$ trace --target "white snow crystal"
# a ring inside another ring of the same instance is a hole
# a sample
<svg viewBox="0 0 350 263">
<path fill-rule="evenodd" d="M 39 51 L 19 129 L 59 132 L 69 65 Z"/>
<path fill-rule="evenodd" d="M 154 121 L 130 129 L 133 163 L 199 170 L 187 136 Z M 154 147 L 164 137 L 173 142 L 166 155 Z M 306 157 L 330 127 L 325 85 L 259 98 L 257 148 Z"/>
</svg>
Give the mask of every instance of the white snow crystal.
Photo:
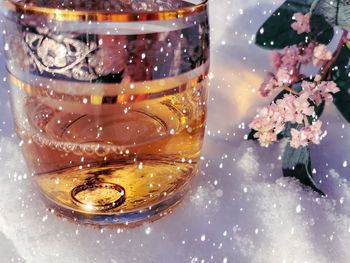
<svg viewBox="0 0 350 263">
<path fill-rule="evenodd" d="M 300 213 L 301 211 L 301 206 L 299 203 L 296 208 L 296 213 Z"/>
</svg>

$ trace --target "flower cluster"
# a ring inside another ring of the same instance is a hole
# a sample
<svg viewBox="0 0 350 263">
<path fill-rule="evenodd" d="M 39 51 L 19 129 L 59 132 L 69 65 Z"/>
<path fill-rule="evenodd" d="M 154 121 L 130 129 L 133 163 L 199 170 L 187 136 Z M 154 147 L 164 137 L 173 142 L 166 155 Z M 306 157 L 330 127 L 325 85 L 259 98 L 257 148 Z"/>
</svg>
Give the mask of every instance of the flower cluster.
<svg viewBox="0 0 350 263">
<path fill-rule="evenodd" d="M 268 77 L 262 84 L 260 88 L 260 93 L 264 96 L 268 96 L 272 90 L 279 88 L 286 91 L 281 99 L 278 99 L 268 106 L 259 110 L 249 127 L 255 131 L 254 136 L 259 141 L 262 146 L 268 147 L 272 142 L 277 141 L 278 135 L 282 133 L 291 137 L 290 144 L 292 148 L 306 147 L 309 143 L 320 144 L 322 123 L 318 118 L 315 111 L 315 107 L 319 107 L 323 102 L 328 103 L 332 102 L 333 98 L 333 94 L 339 92 L 339 89 L 334 81 L 323 81 L 325 76 L 322 76 L 323 69 L 327 66 L 328 61 L 332 60 L 332 54 L 325 45 L 310 41 L 286 47 L 282 52 L 273 52 L 271 58 L 271 63 L 276 73 L 268 72 Z M 307 33 L 311 32 L 310 23 L 310 14 L 295 13 L 293 18 L 296 21 L 290 26 L 299 34 Z M 317 67 L 322 66 L 320 75 L 316 75 L 313 81 L 306 81 L 304 76 L 300 74 L 300 69 L 302 65 L 312 64 Z M 293 84 L 299 81 L 299 89 L 295 91 Z"/>
<path fill-rule="evenodd" d="M 320 143 L 321 126 L 322 122 L 318 120 L 314 121 L 310 125 L 309 120 L 311 116 L 313 120 L 315 116 L 315 108 L 312 104 L 313 101 L 318 106 L 322 101 L 322 99 L 328 100 L 332 97 L 331 93 L 335 93 L 339 91 L 335 83 L 331 81 L 323 81 L 317 84 L 312 82 L 302 81 L 302 91 L 297 94 L 285 94 L 283 98 L 277 100 L 270 105 L 259 110 L 258 113 L 249 126 L 249 127 L 257 132 L 253 136 L 258 139 L 261 145 L 266 147 L 270 145 L 272 142 L 277 141 L 277 137 L 285 128 L 287 123 L 295 124 L 299 124 L 304 127 L 300 129 L 291 128 L 291 146 L 295 148 L 306 145 L 311 142 L 316 144 Z"/>
<path fill-rule="evenodd" d="M 310 117 L 315 115 L 314 105 L 313 107 L 309 101 L 309 94 L 305 92 L 298 96 L 290 94 L 285 94 L 283 98 L 278 100 L 270 105 L 259 110 L 258 113 L 249 126 L 252 130 L 253 128 L 256 132 L 253 136 L 258 139 L 261 145 L 266 147 L 270 145 L 272 142 L 277 141 L 277 135 L 284 130 L 287 123 L 298 124 L 304 124 L 305 118 Z M 314 133 L 309 133 L 307 139 L 314 142 L 316 141 L 311 135 Z M 297 138 L 292 138 L 292 140 L 297 141 Z M 297 144 L 295 142 L 292 146 Z"/>
<path fill-rule="evenodd" d="M 316 46 L 313 53 L 314 53 L 314 58 L 313 62 L 315 66 L 320 66 L 324 64 L 324 63 L 332 58 L 332 54 L 327 48 L 325 45 L 321 44 L 321 45 Z"/>
<path fill-rule="evenodd" d="M 320 139 L 322 131 L 321 130 L 322 122 L 318 120 L 311 125 L 303 128 L 299 130 L 292 128 L 291 131 L 291 140 L 290 145 L 294 148 L 299 148 L 300 146 L 304 147 L 308 145 L 311 142 L 315 144 L 320 144 Z"/>
<path fill-rule="evenodd" d="M 309 44 L 303 47 L 299 47 L 295 45 L 285 48 L 282 53 L 278 52 L 273 52 L 271 57 L 271 61 L 272 67 L 276 70 L 276 74 L 269 72 L 268 74 L 268 78 L 264 81 L 260 87 L 260 91 L 261 95 L 265 97 L 269 95 L 272 90 L 279 88 L 284 85 L 290 85 L 294 83 L 300 79 L 300 74 L 299 69 L 301 65 L 305 65 L 309 64 L 313 62 L 315 66 L 321 65 L 331 59 L 332 55 L 325 45 L 318 45 L 314 42 L 310 42 Z"/>
<path fill-rule="evenodd" d="M 268 77 L 262 84 L 259 89 L 260 92 L 262 96 L 267 97 L 270 93 L 273 90 L 281 87 L 287 85 L 287 86 L 292 84 L 298 80 L 299 73 L 297 69 L 293 68 L 294 69 L 289 69 L 285 67 L 281 67 L 277 72 L 278 73 L 274 74 L 270 72 L 268 73 Z"/>
<path fill-rule="evenodd" d="M 257 115 L 248 126 L 256 131 L 254 137 L 258 139 L 261 145 L 267 147 L 271 143 L 277 140 L 277 135 L 284 130 L 284 119 L 281 113 L 279 112 L 278 107 L 274 102 L 269 106 L 263 108 L 259 110 Z"/>
<path fill-rule="evenodd" d="M 306 33 L 310 33 L 311 32 L 310 19 L 310 14 L 308 13 L 304 15 L 304 14 L 298 12 L 294 14 L 293 19 L 296 21 L 290 26 L 294 29 L 293 30 L 297 31 L 298 34 Z"/>
<path fill-rule="evenodd" d="M 324 81 L 317 83 L 318 82 L 313 82 L 303 81 L 301 85 L 303 92 L 309 95 L 309 99 L 313 101 L 317 106 L 321 104 L 323 100 L 328 104 L 329 103 L 333 101 L 333 96 L 330 94 L 334 93 L 332 94 L 339 92 L 340 90 L 337 86 L 333 81 Z M 317 75 L 315 79 L 316 79 L 320 78 Z"/>
<path fill-rule="evenodd" d="M 325 45 L 316 43 L 311 41 L 311 42 L 287 47 L 281 52 L 273 52 L 271 58 L 271 64 L 276 73 L 269 72 L 266 79 L 262 84 L 259 89 L 262 96 L 267 97 L 272 90 L 293 84 L 301 78 L 300 73 L 300 69 L 301 65 L 306 65 L 312 63 L 316 66 L 321 66 L 332 58 L 332 54 Z M 297 13 L 293 15 L 296 22 L 292 24 L 292 28 L 299 34 L 303 33 L 307 33 L 311 31 L 310 26 L 310 15 L 308 14 L 304 15 L 300 13 Z"/>
</svg>

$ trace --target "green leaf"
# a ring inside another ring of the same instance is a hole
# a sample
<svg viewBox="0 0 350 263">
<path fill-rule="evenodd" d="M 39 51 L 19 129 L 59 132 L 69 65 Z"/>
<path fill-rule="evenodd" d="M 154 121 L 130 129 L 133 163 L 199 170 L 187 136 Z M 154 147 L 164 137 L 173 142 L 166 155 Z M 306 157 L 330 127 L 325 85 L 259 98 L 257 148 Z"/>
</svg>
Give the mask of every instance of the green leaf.
<svg viewBox="0 0 350 263">
<path fill-rule="evenodd" d="M 318 105 L 314 105 L 315 109 L 315 113 L 317 117 L 317 119 L 321 116 L 324 111 L 325 107 L 325 102 L 323 101 L 320 105 L 316 106 Z M 316 118 L 312 119 L 315 120 L 315 119 Z"/>
<path fill-rule="evenodd" d="M 334 35 L 334 30 L 332 25 L 330 25 L 322 15 L 314 14 L 311 17 L 310 21 L 311 29 L 311 38 L 319 43 L 325 44 L 329 44 L 332 40 Z"/>
<path fill-rule="evenodd" d="M 340 112 L 349 123 L 350 121 L 350 51 L 348 47 L 344 45 L 341 50 L 340 54 L 333 66 L 332 80 L 338 84 L 336 85 L 340 88 L 340 92 L 334 94 L 334 103 Z"/>
<path fill-rule="evenodd" d="M 282 160 L 283 160 L 282 166 L 283 170 L 284 177 L 292 177 L 297 179 L 303 184 L 310 187 L 315 191 L 321 194 L 321 195 L 325 195 L 318 187 L 312 176 L 311 160 L 310 153 L 310 149 L 307 147 L 300 147 L 297 149 L 291 147 L 289 143 L 288 143 L 285 149 Z"/>
<path fill-rule="evenodd" d="M 284 47 L 299 43 L 306 40 L 307 34 L 303 34 L 299 35 L 290 27 L 293 22 L 293 14 L 297 12 L 307 13 L 310 9 L 311 4 L 312 0 L 288 0 L 280 6 L 266 21 L 259 30 L 256 35 L 256 44 L 264 48 L 271 49 L 283 49 Z"/>
<path fill-rule="evenodd" d="M 271 49 L 282 49 L 287 46 L 293 45 L 302 42 L 308 42 L 310 38 L 320 43 L 328 44 L 333 37 L 333 29 L 320 14 L 311 18 L 311 28 L 312 32 L 309 34 L 298 34 L 291 28 L 291 24 L 294 22 L 293 17 L 294 13 L 299 12 L 304 13 L 308 13 L 314 0 L 287 0 L 269 17 L 256 34 L 256 44 L 264 48 Z"/>
<path fill-rule="evenodd" d="M 330 25 L 334 26 L 338 26 L 343 29 L 348 30 L 350 30 L 350 8 L 349 1 L 347 0 L 332 0 L 334 1 L 326 0 L 317 0 L 314 5 L 312 12 L 316 14 L 322 15 Z"/>
<path fill-rule="evenodd" d="M 286 123 L 284 130 L 278 135 L 278 139 L 280 140 L 286 138 L 290 138 L 291 136 L 291 129 L 297 129 L 299 128 L 299 124 L 295 123 L 291 124 L 293 123 Z"/>
<path fill-rule="evenodd" d="M 251 130 L 247 137 L 247 140 L 251 140 L 256 141 L 259 140 L 253 136 L 255 135 L 257 131 L 253 129 L 251 129 Z"/>
</svg>

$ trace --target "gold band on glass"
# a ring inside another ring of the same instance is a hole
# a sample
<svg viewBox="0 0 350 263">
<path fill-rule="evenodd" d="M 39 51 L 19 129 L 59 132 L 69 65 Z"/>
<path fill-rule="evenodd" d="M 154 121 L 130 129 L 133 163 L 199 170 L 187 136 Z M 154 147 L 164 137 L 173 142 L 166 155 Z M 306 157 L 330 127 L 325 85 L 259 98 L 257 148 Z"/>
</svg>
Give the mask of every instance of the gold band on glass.
<svg viewBox="0 0 350 263">
<path fill-rule="evenodd" d="M 51 89 L 46 88 L 41 86 L 34 86 L 24 82 L 19 79 L 12 74 L 8 71 L 8 78 L 11 84 L 15 87 L 20 89 L 33 96 L 45 97 L 56 100 L 63 100 L 67 102 L 72 102 L 84 104 L 98 105 L 115 104 L 124 104 L 135 103 L 147 100 L 156 99 L 161 98 L 168 95 L 180 93 L 190 88 L 194 88 L 204 80 L 206 79 L 207 74 L 205 73 L 193 79 L 187 81 L 180 85 L 165 90 L 147 93 L 135 94 L 123 94 L 106 96 L 96 95 L 73 95 L 65 93 L 57 92 Z M 104 85 L 103 83 L 98 85 Z"/>
<path fill-rule="evenodd" d="M 104 21 L 117 22 L 143 21 L 162 20 L 168 20 L 181 18 L 197 14 L 207 10 L 207 6 L 208 0 L 205 0 L 201 3 L 190 7 L 186 7 L 167 11 L 147 12 L 127 12 L 123 13 L 121 12 L 117 13 L 104 11 L 71 10 L 58 9 L 45 7 L 27 5 L 21 2 L 15 2 L 12 0 L 4 0 L 6 8 L 17 13 L 28 15 L 40 15 L 52 20 L 61 21 L 95 21 L 100 22 Z"/>
<path fill-rule="evenodd" d="M 209 71 L 209 59 L 208 61 L 194 69 L 185 73 L 173 77 L 169 77 L 156 80 L 150 80 L 134 82 L 110 83 L 93 83 L 85 81 L 81 82 L 58 79 L 50 79 L 18 70 L 14 67 L 8 68 L 7 71 L 11 78 L 17 83 L 19 80 L 25 83 L 30 83 L 31 86 L 49 89 L 56 93 L 68 94 L 76 96 L 80 96 L 84 95 L 88 92 L 89 95 L 101 95 L 105 96 L 128 95 L 154 93 L 163 91 L 171 87 L 176 87 L 181 85 L 202 75 L 208 75 Z"/>
</svg>

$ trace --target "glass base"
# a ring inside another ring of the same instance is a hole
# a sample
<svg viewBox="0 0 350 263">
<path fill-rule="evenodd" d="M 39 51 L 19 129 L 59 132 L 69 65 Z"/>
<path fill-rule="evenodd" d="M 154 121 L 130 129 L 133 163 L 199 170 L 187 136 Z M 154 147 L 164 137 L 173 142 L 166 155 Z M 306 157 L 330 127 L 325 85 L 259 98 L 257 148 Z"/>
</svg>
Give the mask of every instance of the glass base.
<svg viewBox="0 0 350 263">
<path fill-rule="evenodd" d="M 140 225 L 146 222 L 152 222 L 161 218 L 171 213 L 176 206 L 180 204 L 184 197 L 190 190 L 190 184 L 188 184 L 168 199 L 164 200 L 149 207 L 140 210 L 120 213 L 102 214 L 90 214 L 72 210 L 72 209 L 58 204 L 46 196 L 42 194 L 42 198 L 44 202 L 49 209 L 53 209 L 58 216 L 62 216 L 71 220 L 76 223 L 83 224 L 101 226 L 108 226 L 131 227 L 135 227 Z"/>
</svg>

